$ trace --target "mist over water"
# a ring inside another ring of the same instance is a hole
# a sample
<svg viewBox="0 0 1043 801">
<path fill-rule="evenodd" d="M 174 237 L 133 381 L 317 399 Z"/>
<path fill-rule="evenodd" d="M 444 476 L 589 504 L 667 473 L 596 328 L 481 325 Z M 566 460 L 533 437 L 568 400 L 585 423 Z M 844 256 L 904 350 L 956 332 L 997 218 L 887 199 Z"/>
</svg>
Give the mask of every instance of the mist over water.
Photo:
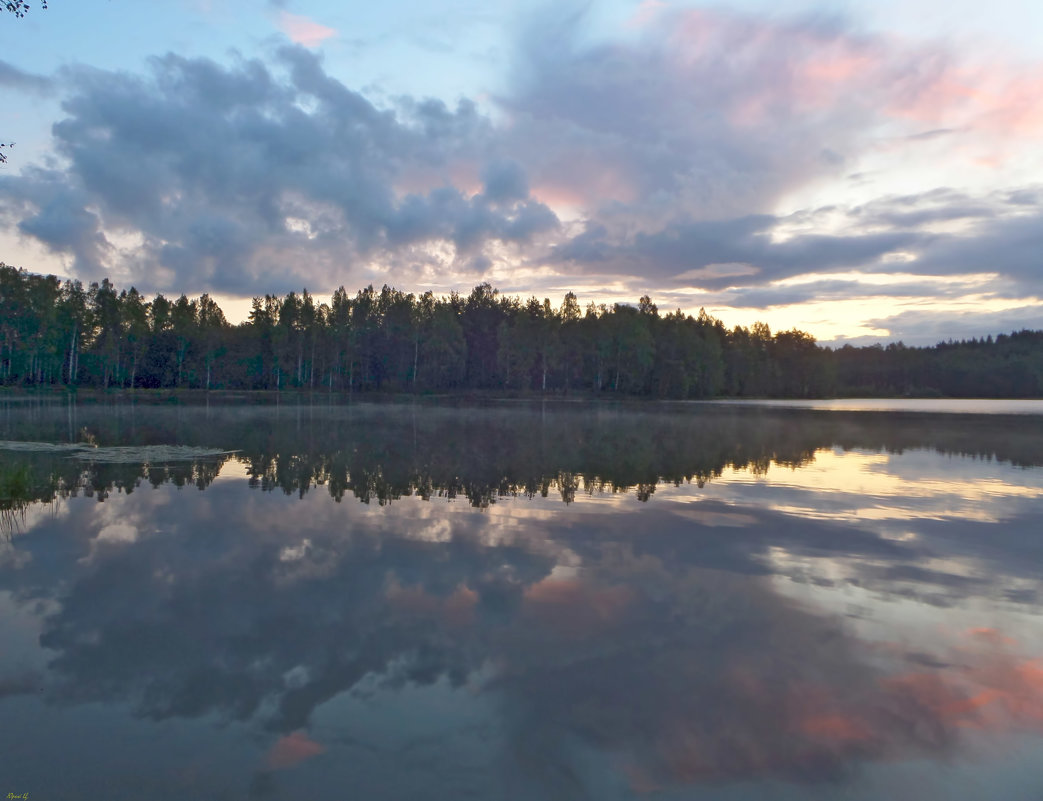
<svg viewBox="0 0 1043 801">
<path fill-rule="evenodd" d="M 729 404 L 253 405 L 157 405 L 63 402 L 0 404 L 0 773 L 10 790 L 44 798 L 294 798 L 723 799 L 1032 798 L 1043 753 L 1043 416 L 980 401 L 975 414 L 829 410 Z"/>
</svg>

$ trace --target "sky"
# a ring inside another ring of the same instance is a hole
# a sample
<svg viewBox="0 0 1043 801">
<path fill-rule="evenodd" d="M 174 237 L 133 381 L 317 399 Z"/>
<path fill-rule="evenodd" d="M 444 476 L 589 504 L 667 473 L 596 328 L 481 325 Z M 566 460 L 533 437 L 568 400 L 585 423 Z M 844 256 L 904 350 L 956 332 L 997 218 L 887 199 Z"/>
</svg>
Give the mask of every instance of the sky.
<svg viewBox="0 0 1043 801">
<path fill-rule="evenodd" d="M 706 309 L 730 326 L 765 321 L 775 330 L 801 328 L 827 344 L 893 342 L 924 344 L 1043 326 L 1043 5 L 1025 0 L 948 0 L 667 2 L 661 1 L 386 0 L 372 5 L 320 0 L 54 0 L 23 18 L 0 17 L 0 141 L 15 143 L 0 171 L 0 262 L 29 270 L 169 295 L 211 293 L 234 322 L 245 318 L 251 296 L 305 289 L 317 296 L 386 283 L 408 292 L 465 293 L 485 280 L 505 294 L 560 300 L 571 289 L 582 304 L 629 302 L 647 293 L 662 311 Z"/>
</svg>

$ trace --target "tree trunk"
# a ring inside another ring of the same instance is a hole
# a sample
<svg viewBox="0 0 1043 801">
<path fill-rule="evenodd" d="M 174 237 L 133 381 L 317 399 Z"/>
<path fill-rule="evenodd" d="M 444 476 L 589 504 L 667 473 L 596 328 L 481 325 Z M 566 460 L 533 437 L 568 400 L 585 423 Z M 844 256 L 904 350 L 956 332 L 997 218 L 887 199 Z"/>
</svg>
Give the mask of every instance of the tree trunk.
<svg viewBox="0 0 1043 801">
<path fill-rule="evenodd" d="M 418 359 L 419 329 L 418 327 L 415 334 L 414 347 L 413 372 L 412 377 L 413 391 L 415 395 L 417 380 Z"/>
<path fill-rule="evenodd" d="M 70 366 L 68 380 L 68 384 L 75 386 L 78 368 L 77 360 L 78 344 L 78 326 L 74 325 L 70 343 Z"/>
<path fill-rule="evenodd" d="M 183 364 L 187 354 L 187 343 L 181 343 L 178 348 L 177 355 L 178 360 L 177 381 L 177 386 L 181 388 L 183 376 Z"/>
</svg>

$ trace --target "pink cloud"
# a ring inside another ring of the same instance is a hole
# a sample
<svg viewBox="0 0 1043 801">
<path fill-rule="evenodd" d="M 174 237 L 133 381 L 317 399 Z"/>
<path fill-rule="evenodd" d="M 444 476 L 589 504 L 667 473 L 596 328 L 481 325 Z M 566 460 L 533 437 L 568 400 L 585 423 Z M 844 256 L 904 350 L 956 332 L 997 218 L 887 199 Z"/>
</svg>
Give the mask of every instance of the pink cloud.
<svg viewBox="0 0 1043 801">
<path fill-rule="evenodd" d="M 837 122 L 847 129 L 857 129 L 856 120 L 862 120 L 864 131 L 876 124 L 892 123 L 959 129 L 1005 140 L 1037 137 L 1043 129 L 1043 62 L 1020 63 L 1013 59 L 991 58 L 986 62 L 972 51 L 962 51 L 934 42 L 915 43 L 889 36 L 874 36 L 798 21 L 760 20 L 728 13 L 694 10 L 661 16 L 669 44 L 664 63 L 668 70 L 694 88 L 706 83 L 729 88 L 713 98 L 730 125 L 744 130 L 788 122 L 800 128 L 809 119 L 819 126 Z"/>
<path fill-rule="evenodd" d="M 664 9 L 668 7 L 667 3 L 660 0 L 642 0 L 639 6 L 625 24 L 629 28 L 641 28 L 646 26 Z"/>
<path fill-rule="evenodd" d="M 765 103 L 774 97 L 779 106 L 795 103 L 801 106 L 864 105 L 884 109 L 887 114 L 933 120 L 956 114 L 995 118 L 997 125 L 1037 126 L 1042 113 L 1036 100 L 1043 88 L 1043 64 L 1022 64 L 992 60 L 983 67 L 966 55 L 935 43 L 916 44 L 886 36 L 868 36 L 791 21 L 759 20 L 734 14 L 691 10 L 662 20 L 668 30 L 673 70 L 683 75 L 727 82 L 740 92 L 733 102 L 746 106 L 752 98 Z M 888 101 L 882 108 L 874 104 L 880 99 Z"/>
<path fill-rule="evenodd" d="M 289 768 L 323 753 L 326 749 L 319 743 L 310 739 L 303 731 L 296 731 L 277 740 L 265 757 L 265 767 L 270 770 L 279 770 Z"/>
<path fill-rule="evenodd" d="M 307 47 L 316 47 L 329 38 L 336 36 L 338 32 L 334 29 L 320 24 L 306 17 L 282 11 L 279 18 L 279 27 L 294 43 L 301 44 Z"/>
<path fill-rule="evenodd" d="M 655 0 L 643 0 L 627 24 L 635 32 L 619 41 L 592 45 L 566 27 L 563 34 L 525 42 L 533 54 L 512 93 L 495 99 L 510 121 L 502 133 L 515 144 L 515 158 L 525 164 L 533 195 L 546 203 L 605 219 L 607 214 L 629 215 L 627 231 L 654 229 L 665 220 L 686 214 L 706 219 L 770 212 L 779 198 L 808 183 L 853 172 L 861 157 L 879 154 L 882 147 L 917 154 L 927 149 L 921 134 L 941 128 L 960 135 L 946 142 L 944 157 L 949 164 L 990 169 L 1021 156 L 1043 129 L 1043 60 L 1020 61 L 1011 53 L 991 57 L 984 47 L 866 32 L 843 22 L 815 17 L 752 16 L 713 8 L 684 9 Z"/>
<path fill-rule="evenodd" d="M 922 87 L 920 93 L 892 109 L 897 112 L 918 119 L 947 121 L 954 118 L 974 129 L 1009 136 L 1034 136 L 1043 131 L 1043 108 L 1038 99 L 1043 96 L 1043 68 L 1037 66 L 1023 72 L 1012 65 L 994 65 L 986 69 L 954 68 Z"/>
<path fill-rule="evenodd" d="M 536 173 L 532 193 L 534 197 L 553 206 L 582 206 L 594 199 L 610 198 L 623 203 L 634 203 L 639 197 L 637 181 L 625 173 L 623 165 L 610 162 L 593 154 L 572 154 L 567 164 L 552 162 Z"/>
</svg>

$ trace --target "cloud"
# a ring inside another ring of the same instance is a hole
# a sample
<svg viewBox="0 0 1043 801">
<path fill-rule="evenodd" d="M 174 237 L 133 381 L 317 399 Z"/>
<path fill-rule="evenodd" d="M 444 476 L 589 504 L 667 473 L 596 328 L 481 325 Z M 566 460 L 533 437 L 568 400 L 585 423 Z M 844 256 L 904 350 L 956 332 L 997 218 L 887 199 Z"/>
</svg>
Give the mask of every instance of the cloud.
<svg viewBox="0 0 1043 801">
<path fill-rule="evenodd" d="M 531 146 L 537 192 L 565 184 L 592 212 L 612 201 L 624 203 L 632 214 L 677 215 L 680 211 L 704 219 L 770 211 L 784 192 L 813 180 L 838 176 L 882 138 L 902 134 L 911 147 L 954 130 L 969 131 L 1003 139 L 1016 134 L 992 126 L 997 116 L 1022 114 L 1017 92 L 986 92 L 982 85 L 1020 86 L 1024 81 L 1024 64 L 999 64 L 988 72 L 965 66 L 966 58 L 937 44 L 916 44 L 857 32 L 852 24 L 836 17 L 757 18 L 721 10 L 659 9 L 651 16 L 646 9 L 642 34 L 631 40 L 589 43 L 583 14 L 561 12 L 536 18 L 519 43 L 515 58 L 514 83 L 500 100 L 513 125 Z M 925 133 L 923 121 L 941 123 Z"/>
<path fill-rule="evenodd" d="M 44 681 L 42 676 L 33 672 L 12 673 L 0 674 L 0 699 L 21 695 L 30 695 L 40 692 Z"/>
<path fill-rule="evenodd" d="M 482 178 L 484 189 L 483 194 L 490 201 L 496 203 L 523 200 L 529 196 L 529 188 L 527 179 L 524 169 L 515 161 L 497 161 L 487 165 L 483 171 Z"/>
<path fill-rule="evenodd" d="M 869 345 L 878 342 L 883 338 L 901 341 L 908 346 L 929 346 L 952 339 L 982 338 L 1001 332 L 1043 329 L 1043 302 L 997 311 L 968 310 L 962 311 L 948 310 L 944 312 L 919 310 L 904 311 L 890 316 L 872 319 L 869 323 L 872 327 L 887 330 L 888 336 L 842 338 L 835 344 Z"/>
<path fill-rule="evenodd" d="M 57 252 L 73 255 L 78 273 L 94 278 L 107 273 L 145 289 L 181 289 L 190 284 L 244 295 L 259 289 L 285 291 L 304 282 L 329 288 L 333 282 L 372 280 L 369 265 L 410 263 L 413 249 L 446 242 L 459 258 L 471 258 L 494 244 L 520 247 L 557 228 L 555 213 L 527 193 L 524 171 L 517 163 L 494 157 L 489 122 L 466 100 L 453 109 L 436 100 L 403 100 L 396 108 L 379 108 L 326 73 L 319 58 L 300 46 L 280 50 L 277 63 L 289 74 L 283 80 L 260 61 L 245 61 L 227 68 L 206 59 L 186 59 L 172 54 L 153 60 L 150 79 L 73 67 L 64 75 L 71 91 L 63 106 L 68 116 L 53 128 L 59 149 L 69 162 L 68 170 L 39 168 L 0 183 L 0 193 L 23 231 Z M 453 185 L 451 175 L 461 160 L 486 170 L 486 193 L 473 195 Z M 424 175 L 435 185 L 414 192 L 396 189 Z M 119 248 L 112 244 L 128 235 L 141 243 Z"/>
<path fill-rule="evenodd" d="M 307 17 L 294 14 L 284 10 L 279 13 L 279 27 L 294 43 L 311 48 L 317 47 L 325 40 L 338 35 L 338 30 L 322 25 Z"/>
<path fill-rule="evenodd" d="M 293 767 L 303 762 L 322 754 L 326 749 L 319 743 L 309 738 L 304 731 L 296 731 L 279 738 L 266 755 L 264 762 L 265 768 L 269 770 L 281 770 Z"/>
<path fill-rule="evenodd" d="M 965 149 L 1020 139 L 1022 130 L 994 126 L 997 107 L 1016 112 L 1012 94 L 976 94 L 981 85 L 1021 86 L 1018 64 L 998 64 L 990 72 L 973 71 L 964 57 L 937 44 L 913 44 L 858 32 L 837 18 L 756 19 L 717 10 L 658 11 L 642 17 L 649 34 L 631 41 L 589 45 L 580 14 L 553 20 L 548 34 L 544 19 L 520 42 L 513 89 L 502 98 L 514 135 L 527 143 L 533 194 L 584 209 L 578 232 L 554 247 L 549 259 L 562 268 L 600 275 L 640 276 L 653 285 L 676 279 L 707 289 L 768 283 L 792 275 L 850 269 L 893 271 L 896 251 L 923 257 L 927 273 L 992 272 L 1024 275 L 1039 227 L 1029 220 L 993 226 L 1012 214 L 995 198 L 974 197 L 942 187 L 903 197 L 888 196 L 849 210 L 840 230 L 828 221 L 779 237 L 794 222 L 771 213 L 786 193 L 815 181 L 838 180 L 867 153 L 900 135 L 905 152 L 945 136 L 961 136 L 955 157 L 969 159 Z M 745 264 L 746 275 L 714 275 L 711 264 Z M 970 255 L 988 250 L 994 258 L 972 263 Z M 1025 236 L 1008 238 L 1009 226 Z M 969 100 L 953 87 L 966 86 Z"/>
<path fill-rule="evenodd" d="M 948 237 L 926 252 L 918 263 L 917 268 L 940 274 L 967 272 L 996 271 L 1020 280 L 1028 287 L 1038 289 L 1040 272 L 1040 254 L 1043 250 L 1043 208 L 1032 214 L 1020 214 L 982 225 L 965 234 Z"/>
<path fill-rule="evenodd" d="M 4 61 L 0 60 L 0 87 L 2 87 L 39 94 L 50 94 L 54 88 L 52 80 L 46 77 L 32 74 L 23 71 Z"/>
<path fill-rule="evenodd" d="M 627 231 L 594 222 L 551 250 L 549 260 L 567 270 L 624 282 L 644 293 L 650 286 L 655 297 L 670 306 L 688 307 L 695 299 L 700 305 L 749 309 L 861 301 L 866 305 L 857 318 L 863 327 L 890 329 L 889 338 L 926 344 L 921 332 L 884 324 L 872 310 L 885 308 L 890 299 L 933 318 L 943 330 L 947 317 L 954 328 L 940 337 L 983 335 L 990 315 L 1005 321 L 1001 309 L 1023 306 L 1019 327 L 1039 318 L 1034 309 L 1038 288 L 1033 255 L 1040 248 L 1038 192 L 1031 187 L 976 196 L 944 188 L 911 195 L 885 196 L 858 206 L 837 205 L 782 216 L 759 215 L 713 221 L 674 222 L 650 233 Z M 851 340 L 868 344 L 879 341 L 878 337 Z"/>
<path fill-rule="evenodd" d="M 780 26 L 722 12 L 661 13 L 636 43 L 585 44 L 582 14 L 536 21 L 518 45 L 513 90 L 500 100 L 519 136 L 529 143 L 536 193 L 564 188 L 574 192 L 588 213 L 607 211 L 616 202 L 647 225 L 684 213 L 704 219 L 769 211 L 784 191 L 809 179 L 835 173 L 839 168 L 834 154 L 852 148 L 869 118 L 864 109 L 843 99 L 821 115 L 804 115 L 795 102 L 796 90 L 786 78 L 789 62 L 800 62 L 801 52 L 815 52 L 811 39 L 840 37 L 840 31 L 803 32 L 799 25 Z M 761 102 L 769 95 L 777 99 L 769 105 Z"/>
</svg>

